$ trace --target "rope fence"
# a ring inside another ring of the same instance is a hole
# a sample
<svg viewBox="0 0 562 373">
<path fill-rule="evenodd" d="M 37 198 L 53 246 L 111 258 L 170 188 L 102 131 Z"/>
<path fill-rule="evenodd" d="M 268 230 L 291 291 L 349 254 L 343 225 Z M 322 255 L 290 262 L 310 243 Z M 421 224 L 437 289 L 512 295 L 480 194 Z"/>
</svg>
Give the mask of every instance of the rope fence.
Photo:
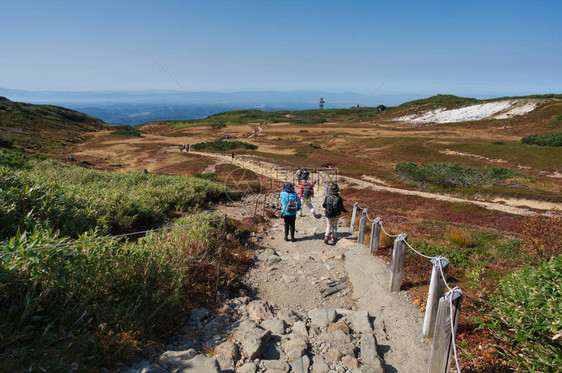
<svg viewBox="0 0 562 373">
<path fill-rule="evenodd" d="M 389 237 L 395 238 L 393 247 L 389 285 L 389 292 L 396 292 L 400 290 L 404 269 L 405 252 L 407 247 L 418 255 L 431 261 L 433 266 L 422 332 L 423 339 L 433 338 L 429 369 L 429 373 L 442 373 L 448 371 L 449 361 L 452 352 L 454 356 L 457 372 L 461 373 L 456 344 L 456 333 L 463 294 L 462 290 L 457 287 L 451 288 L 446 280 L 450 261 L 446 258 L 441 256 L 432 257 L 424 254 L 414 248 L 407 240 L 408 236 L 404 232 L 396 235 L 387 233 L 380 217 L 371 220 L 368 214 L 368 208 L 354 202 L 350 225 L 350 232 L 354 234 L 355 224 L 360 209 L 362 215 L 359 219 L 357 238 L 357 243 L 364 243 L 367 220 L 372 223 L 370 242 L 369 246 L 371 254 L 377 253 L 381 231 Z"/>
</svg>

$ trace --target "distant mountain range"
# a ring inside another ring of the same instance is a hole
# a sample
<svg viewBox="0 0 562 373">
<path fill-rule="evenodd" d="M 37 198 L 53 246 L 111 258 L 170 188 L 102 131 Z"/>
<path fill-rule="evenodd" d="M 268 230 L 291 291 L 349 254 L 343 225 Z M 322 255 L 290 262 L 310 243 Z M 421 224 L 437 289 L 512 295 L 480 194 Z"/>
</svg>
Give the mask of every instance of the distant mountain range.
<svg viewBox="0 0 562 373">
<path fill-rule="evenodd" d="M 196 119 L 230 110 L 257 109 L 266 111 L 281 110 L 297 110 L 318 109 L 320 97 L 325 99 L 324 108 L 344 108 L 363 104 L 369 95 L 351 92 L 335 93 L 319 91 L 295 91 L 291 92 L 273 91 L 208 92 L 160 91 L 109 92 L 97 91 L 31 91 L 0 88 L 0 95 L 12 100 L 32 103 L 58 105 L 82 112 L 112 124 L 124 124 L 135 125 L 153 121 L 183 119 Z M 393 96 L 375 96 L 366 103 L 367 106 L 388 105 L 395 105 L 414 98 L 419 98 L 419 95 L 395 95 Z"/>
</svg>

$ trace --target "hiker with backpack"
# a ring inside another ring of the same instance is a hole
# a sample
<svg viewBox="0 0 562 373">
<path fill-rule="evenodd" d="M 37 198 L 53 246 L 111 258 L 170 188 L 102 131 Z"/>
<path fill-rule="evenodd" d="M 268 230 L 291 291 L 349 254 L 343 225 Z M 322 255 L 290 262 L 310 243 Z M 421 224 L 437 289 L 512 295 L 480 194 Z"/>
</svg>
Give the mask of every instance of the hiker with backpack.
<svg viewBox="0 0 562 373">
<path fill-rule="evenodd" d="M 337 230 L 338 222 L 341 216 L 341 212 L 348 212 L 343 205 L 343 200 L 339 193 L 339 188 L 337 184 L 332 184 L 329 189 L 328 196 L 326 196 L 323 205 L 322 205 L 325 209 L 325 214 L 327 222 L 327 226 L 325 234 L 325 244 L 328 244 L 330 237 L 334 244 L 337 240 Z"/>
<path fill-rule="evenodd" d="M 282 202 L 282 216 L 284 219 L 284 238 L 286 242 L 290 239 L 288 237 L 290 233 L 292 243 L 296 241 L 295 237 L 295 223 L 296 219 L 297 211 L 301 209 L 301 201 L 298 194 L 295 191 L 292 183 L 286 183 L 283 189 L 280 194 L 280 198 Z"/>
<path fill-rule="evenodd" d="M 314 195 L 314 185 L 305 179 L 301 179 L 301 183 L 299 193 L 299 195 L 302 201 L 302 204 L 308 207 L 314 217 L 319 218 L 320 216 L 315 213 L 314 208 L 312 202 L 312 198 Z M 302 208 L 300 211 L 300 216 L 303 216 Z"/>
</svg>

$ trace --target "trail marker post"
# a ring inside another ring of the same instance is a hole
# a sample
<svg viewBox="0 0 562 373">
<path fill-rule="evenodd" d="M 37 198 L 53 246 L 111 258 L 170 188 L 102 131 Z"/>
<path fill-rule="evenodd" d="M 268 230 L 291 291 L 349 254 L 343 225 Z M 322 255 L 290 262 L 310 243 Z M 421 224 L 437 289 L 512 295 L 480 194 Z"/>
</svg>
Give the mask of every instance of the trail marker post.
<svg viewBox="0 0 562 373">
<path fill-rule="evenodd" d="M 378 217 L 373 221 L 372 225 L 370 241 L 370 251 L 371 255 L 375 254 L 377 252 L 379 244 L 381 227 L 381 219 L 382 218 Z"/>
<path fill-rule="evenodd" d="M 453 337 L 456 333 L 463 295 L 462 291 L 457 287 L 446 293 L 439 301 L 438 311 L 431 354 L 430 356 L 429 373 L 446 373 L 449 369 L 449 362 L 453 346 Z M 451 323 L 451 313 L 453 321 Z"/>
<path fill-rule="evenodd" d="M 405 249 L 406 245 L 404 241 L 408 240 L 406 233 L 402 233 L 395 239 L 394 243 L 391 266 L 391 273 L 389 285 L 389 291 L 392 292 L 400 291 L 401 282 L 403 275 L 404 261 L 405 253 Z"/>
<path fill-rule="evenodd" d="M 439 302 L 439 299 L 444 295 L 446 288 L 445 284 L 448 272 L 449 264 L 449 260 L 441 256 L 437 256 L 431 259 L 433 266 L 430 283 L 426 308 L 422 332 L 422 338 L 425 339 L 433 337 Z"/>
<path fill-rule="evenodd" d="M 363 243 L 365 234 L 367 217 L 367 210 L 365 207 L 362 212 L 362 216 L 359 222 L 359 228 L 358 232 L 357 243 Z"/>
<path fill-rule="evenodd" d="M 353 208 L 352 216 L 351 220 L 350 229 L 350 233 L 353 233 L 354 231 L 354 225 L 356 217 L 358 205 L 358 202 L 355 202 Z"/>
</svg>

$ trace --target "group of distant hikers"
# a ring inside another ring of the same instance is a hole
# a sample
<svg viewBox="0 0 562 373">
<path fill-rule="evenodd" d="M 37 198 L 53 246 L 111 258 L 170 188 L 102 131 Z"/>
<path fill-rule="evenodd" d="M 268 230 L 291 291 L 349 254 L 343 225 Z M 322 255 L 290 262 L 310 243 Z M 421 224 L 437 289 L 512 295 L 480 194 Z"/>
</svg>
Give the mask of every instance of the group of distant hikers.
<svg viewBox="0 0 562 373">
<path fill-rule="evenodd" d="M 302 218 L 302 208 L 305 204 L 315 218 L 320 218 L 321 214 L 316 214 L 312 201 L 314 194 L 314 183 L 308 182 L 309 173 L 306 169 L 301 172 L 300 168 L 297 175 L 299 180 L 300 186 L 299 192 L 297 193 L 292 183 L 287 182 L 280 194 L 280 198 L 282 203 L 281 210 L 281 215 L 284 220 L 284 237 L 285 241 L 296 242 L 295 233 L 295 226 L 297 214 L 300 210 L 300 215 Z M 339 193 L 339 188 L 337 183 L 333 183 L 328 188 L 328 194 L 324 199 L 322 206 L 325 210 L 326 224 L 325 238 L 324 241 L 327 245 L 331 239 L 333 243 L 337 242 L 337 231 L 338 223 L 342 212 L 347 212 L 343 205 L 343 200 Z"/>
</svg>

